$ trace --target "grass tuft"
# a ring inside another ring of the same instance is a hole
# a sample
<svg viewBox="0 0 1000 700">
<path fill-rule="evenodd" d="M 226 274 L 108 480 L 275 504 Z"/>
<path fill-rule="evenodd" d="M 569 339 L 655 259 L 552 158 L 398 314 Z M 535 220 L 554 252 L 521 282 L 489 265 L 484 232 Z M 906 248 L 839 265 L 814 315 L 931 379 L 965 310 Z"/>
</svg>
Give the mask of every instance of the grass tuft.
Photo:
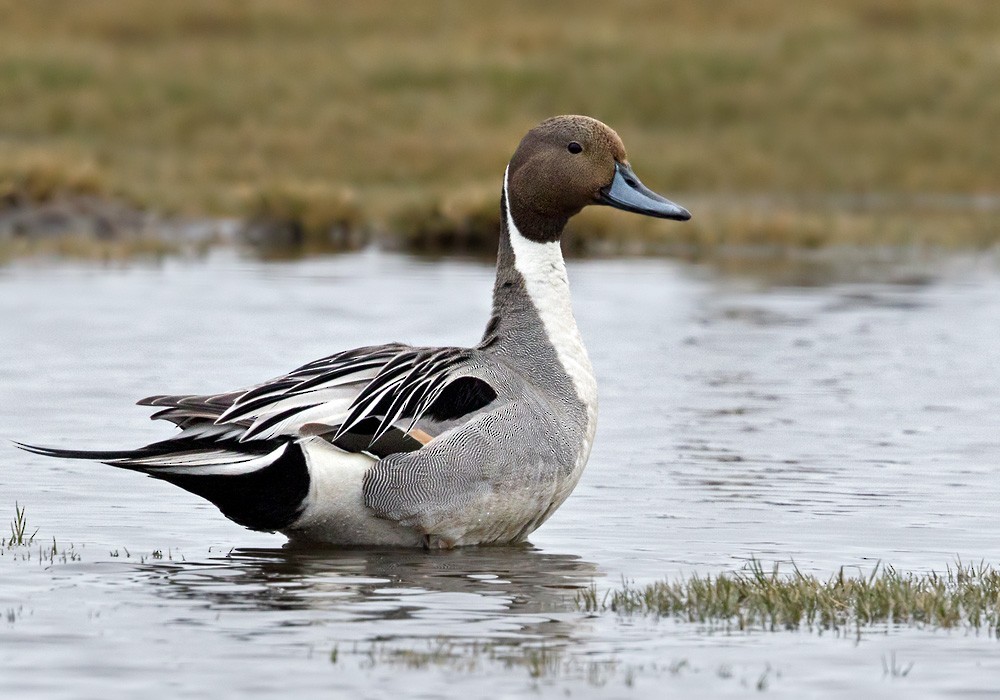
<svg viewBox="0 0 1000 700">
<path fill-rule="evenodd" d="M 942 573 L 932 572 L 928 574 L 899 573 L 892 566 L 876 566 L 868 576 L 847 576 L 843 569 L 825 581 L 795 569 L 784 575 L 776 564 L 768 571 L 759 560 L 752 560 L 742 572 L 659 582 L 637 588 L 627 583 L 602 595 L 593 587 L 576 594 L 577 606 L 588 612 L 609 611 L 624 615 L 643 614 L 677 619 L 729 630 L 848 630 L 876 624 L 921 626 L 941 628 L 965 627 L 1000 638 L 1000 572 L 987 565 L 963 565 L 960 561 Z"/>
<path fill-rule="evenodd" d="M 240 234 L 243 240 L 264 255 L 294 255 L 336 252 L 358 249 L 368 242 L 368 235 L 355 194 L 347 189 L 330 187 L 318 184 L 283 183 L 256 190 L 244 196 L 244 222 Z"/>
<path fill-rule="evenodd" d="M 2 539 L 2 545 L 8 548 L 19 547 L 26 547 L 32 544 L 37 533 L 37 529 L 28 536 L 28 524 L 25 512 L 25 508 L 15 502 L 15 515 L 10 524 L 10 530 L 11 534 L 10 538 Z"/>
<path fill-rule="evenodd" d="M 403 249 L 410 252 L 433 255 L 449 252 L 481 256 L 495 256 L 501 223 L 498 195 L 493 191 L 484 189 L 448 197 L 432 196 L 414 204 L 403 205 L 391 216 L 390 235 L 384 236 L 382 242 L 386 247 Z"/>
<path fill-rule="evenodd" d="M 13 519 L 10 523 L 10 537 L 0 539 L 0 555 L 9 550 L 14 550 L 10 553 L 14 561 L 31 561 L 33 557 L 31 546 L 35 541 L 39 529 L 30 530 L 24 507 L 15 502 L 15 514 Z M 37 551 L 37 560 L 41 565 L 80 561 L 81 556 L 72 544 L 67 548 L 59 546 L 54 536 L 51 545 L 39 544 Z"/>
<path fill-rule="evenodd" d="M 109 193 L 106 180 L 92 161 L 68 161 L 52 153 L 29 152 L 19 154 L 16 158 L 0 162 L 0 210 L 22 203 L 44 203 L 65 195 L 105 195 Z"/>
</svg>

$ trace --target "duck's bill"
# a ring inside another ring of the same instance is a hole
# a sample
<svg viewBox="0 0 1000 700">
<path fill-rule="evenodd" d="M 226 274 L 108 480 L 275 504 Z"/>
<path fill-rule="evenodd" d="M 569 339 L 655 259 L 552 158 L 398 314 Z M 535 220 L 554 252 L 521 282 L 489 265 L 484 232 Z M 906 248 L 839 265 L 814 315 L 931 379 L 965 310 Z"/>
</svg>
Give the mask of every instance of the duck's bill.
<svg viewBox="0 0 1000 700">
<path fill-rule="evenodd" d="M 598 199 L 599 203 L 620 209 L 653 217 L 678 220 L 688 220 L 692 216 L 686 209 L 655 193 L 642 184 L 627 164 L 616 163 L 615 175 L 611 184 L 601 190 Z"/>
</svg>

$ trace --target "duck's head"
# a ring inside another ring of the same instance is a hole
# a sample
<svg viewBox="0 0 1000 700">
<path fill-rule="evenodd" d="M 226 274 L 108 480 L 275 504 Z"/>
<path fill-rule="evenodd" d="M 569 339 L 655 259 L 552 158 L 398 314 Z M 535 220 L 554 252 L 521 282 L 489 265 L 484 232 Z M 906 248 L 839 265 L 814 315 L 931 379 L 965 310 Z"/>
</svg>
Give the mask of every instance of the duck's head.
<svg viewBox="0 0 1000 700">
<path fill-rule="evenodd" d="M 659 218 L 686 220 L 691 216 L 687 210 L 646 188 L 631 170 L 623 143 L 615 131 L 596 119 L 576 114 L 548 118 L 525 135 L 512 158 L 507 170 L 506 193 L 511 215 L 522 235 L 540 241 L 557 240 L 567 220 L 587 205 L 600 204 Z"/>
</svg>

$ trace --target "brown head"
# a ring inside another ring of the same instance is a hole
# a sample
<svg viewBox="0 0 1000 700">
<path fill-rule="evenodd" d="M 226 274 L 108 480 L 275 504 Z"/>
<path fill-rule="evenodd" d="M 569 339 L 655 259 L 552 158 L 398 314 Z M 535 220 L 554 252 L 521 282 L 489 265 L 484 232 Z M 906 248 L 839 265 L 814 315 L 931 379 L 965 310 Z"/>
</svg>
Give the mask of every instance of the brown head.
<svg viewBox="0 0 1000 700">
<path fill-rule="evenodd" d="M 614 130 L 597 120 L 586 116 L 566 115 L 548 119 L 532 129 L 522 140 L 509 163 L 507 177 L 507 199 L 512 217 L 522 235 L 536 241 L 552 241 L 558 239 L 567 220 L 587 205 L 602 204 L 654 217 L 685 220 L 691 217 L 685 209 L 652 192 L 641 183 L 631 170 L 622 141 Z"/>
</svg>

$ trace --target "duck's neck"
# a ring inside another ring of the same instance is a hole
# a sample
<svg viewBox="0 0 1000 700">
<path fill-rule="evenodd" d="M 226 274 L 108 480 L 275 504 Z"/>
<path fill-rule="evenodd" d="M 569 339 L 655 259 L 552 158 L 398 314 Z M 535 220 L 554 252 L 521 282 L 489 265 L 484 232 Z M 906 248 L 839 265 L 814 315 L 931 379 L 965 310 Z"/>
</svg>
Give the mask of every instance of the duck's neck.
<svg viewBox="0 0 1000 700">
<path fill-rule="evenodd" d="M 544 342 L 555 351 L 555 358 L 572 381 L 580 399 L 588 404 L 596 400 L 596 386 L 591 365 L 573 314 L 567 273 L 558 238 L 545 242 L 538 242 L 522 234 L 512 214 L 506 176 L 501 204 L 501 225 L 492 316 L 483 339 L 483 344 L 500 346 L 505 353 L 525 362 L 538 361 L 547 349 L 539 346 Z"/>
</svg>

